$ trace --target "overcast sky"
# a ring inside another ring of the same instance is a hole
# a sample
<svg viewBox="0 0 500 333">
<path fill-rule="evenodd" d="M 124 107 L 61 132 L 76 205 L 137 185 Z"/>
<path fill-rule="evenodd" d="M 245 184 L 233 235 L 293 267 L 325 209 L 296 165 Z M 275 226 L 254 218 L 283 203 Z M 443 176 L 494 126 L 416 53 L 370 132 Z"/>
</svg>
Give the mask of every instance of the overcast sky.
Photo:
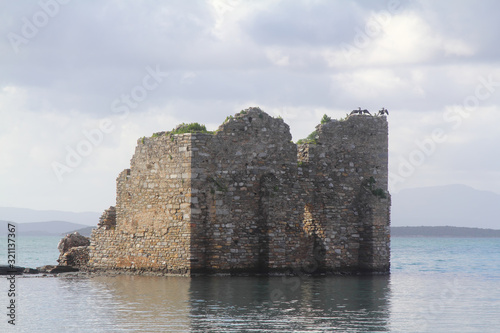
<svg viewBox="0 0 500 333">
<path fill-rule="evenodd" d="M 391 191 L 395 193 L 404 188 L 451 184 L 463 184 L 500 194 L 500 129 L 500 43 L 500 1 L 414 1 L 280 0 L 251 1 L 235 0 L 191 1 L 74 1 L 63 0 L 18 1 L 0 0 L 0 206 L 77 211 L 100 211 L 115 204 L 115 180 L 119 172 L 129 166 L 138 138 L 169 129 L 182 122 L 199 122 L 214 130 L 228 116 L 250 106 L 259 106 L 269 114 L 282 117 L 290 125 L 294 141 L 308 135 L 325 113 L 338 119 L 359 106 L 374 112 L 385 106 L 389 111 Z"/>
</svg>

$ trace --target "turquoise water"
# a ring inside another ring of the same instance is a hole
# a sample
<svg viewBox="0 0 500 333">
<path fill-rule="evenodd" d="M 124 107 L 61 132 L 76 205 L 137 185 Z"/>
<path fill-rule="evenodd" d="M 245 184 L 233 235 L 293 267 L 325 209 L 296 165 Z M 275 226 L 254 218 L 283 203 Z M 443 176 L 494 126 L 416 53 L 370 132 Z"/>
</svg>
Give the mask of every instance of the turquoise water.
<svg viewBox="0 0 500 333">
<path fill-rule="evenodd" d="M 406 238 L 392 238 L 392 274 L 388 276 L 360 277 L 207 277 L 193 278 L 171 277 L 135 277 L 129 276 L 82 278 L 58 277 L 20 277 L 16 279 L 17 324 L 15 328 L 7 324 L 6 315 L 0 316 L 0 331 L 39 332 L 292 332 L 500 332 L 500 239 Z M 49 254 L 45 249 L 57 246 L 58 238 L 26 240 L 24 247 L 19 247 L 21 265 L 34 266 L 54 262 L 58 254 L 57 249 Z M 0 280 L 0 309 L 8 304 L 6 278 Z"/>
<path fill-rule="evenodd" d="M 62 236 L 38 237 L 30 236 L 16 237 L 16 265 L 20 266 L 33 268 L 45 265 L 57 265 L 57 260 L 59 253 L 57 246 Z M 7 259 L 7 236 L 0 237 L 0 263 L 5 264 Z"/>
</svg>

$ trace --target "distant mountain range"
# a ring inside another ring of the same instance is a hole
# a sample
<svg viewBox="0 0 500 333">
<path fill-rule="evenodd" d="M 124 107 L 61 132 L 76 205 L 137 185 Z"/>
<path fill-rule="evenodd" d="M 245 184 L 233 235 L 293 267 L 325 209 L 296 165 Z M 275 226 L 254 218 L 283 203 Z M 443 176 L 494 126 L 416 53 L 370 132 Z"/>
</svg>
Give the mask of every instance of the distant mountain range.
<svg viewBox="0 0 500 333">
<path fill-rule="evenodd" d="M 79 231 L 82 235 L 89 236 L 92 229 L 96 227 L 101 213 L 93 212 L 80 212 L 82 213 L 48 210 L 37 210 L 21 208 L 4 207 L 0 207 L 0 235 L 7 235 L 7 223 L 12 222 L 17 224 L 16 234 L 22 236 L 63 236 L 68 233 Z"/>
<path fill-rule="evenodd" d="M 500 230 L 487 229 L 445 226 L 429 227 L 419 226 L 421 227 L 391 227 L 391 237 L 454 237 L 461 238 L 459 237 L 470 238 L 500 238 Z"/>
<path fill-rule="evenodd" d="M 4 207 L 0 207 L 0 220 L 7 221 L 11 221 L 19 223 L 55 221 L 64 221 L 89 226 L 93 226 L 97 225 L 99 218 L 101 214 L 96 212 L 71 212 L 48 210 L 37 210 L 21 208 Z"/>
<path fill-rule="evenodd" d="M 92 228 L 82 224 L 80 224 L 62 221 L 49 221 L 47 222 L 16 223 L 16 236 L 60 236 L 77 231 L 83 235 L 88 236 Z M 7 225 L 11 222 L 5 221 L 0 221 L 0 235 L 5 236 L 7 233 Z"/>
<path fill-rule="evenodd" d="M 500 216 L 498 208 L 500 205 L 500 195 L 493 192 L 483 191 L 477 190 L 464 185 L 450 185 L 446 186 L 430 187 L 406 189 L 392 195 L 391 222 L 392 226 L 449 226 L 500 229 Z"/>
</svg>

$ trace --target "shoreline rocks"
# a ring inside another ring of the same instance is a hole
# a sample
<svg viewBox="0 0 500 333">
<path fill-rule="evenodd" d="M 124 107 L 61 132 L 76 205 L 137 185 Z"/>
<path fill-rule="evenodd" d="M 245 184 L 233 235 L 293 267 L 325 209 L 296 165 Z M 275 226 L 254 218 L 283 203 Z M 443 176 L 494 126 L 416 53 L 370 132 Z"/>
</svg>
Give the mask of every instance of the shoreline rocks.
<svg viewBox="0 0 500 333">
<path fill-rule="evenodd" d="M 15 275 L 22 275 L 25 269 L 24 267 L 16 266 L 11 267 L 10 265 L 0 265 L 0 275 L 10 275 L 14 274 Z"/>
<path fill-rule="evenodd" d="M 69 249 L 76 247 L 82 246 L 86 246 L 90 245 L 90 240 L 89 238 L 82 235 L 77 232 L 75 232 L 71 234 L 68 234 L 63 238 L 60 241 L 58 245 L 58 250 L 59 250 L 61 254 L 68 252 Z"/>
<path fill-rule="evenodd" d="M 90 238 L 80 235 L 77 231 L 71 234 L 68 234 L 59 242 L 58 247 L 60 255 L 57 261 L 61 267 L 70 267 L 75 270 L 78 270 L 82 268 L 87 266 L 89 259 L 89 252 Z"/>
<path fill-rule="evenodd" d="M 45 273 L 54 274 L 72 272 L 76 272 L 79 270 L 78 269 L 71 266 L 57 265 L 43 265 L 45 266 L 37 267 L 38 273 Z"/>
</svg>

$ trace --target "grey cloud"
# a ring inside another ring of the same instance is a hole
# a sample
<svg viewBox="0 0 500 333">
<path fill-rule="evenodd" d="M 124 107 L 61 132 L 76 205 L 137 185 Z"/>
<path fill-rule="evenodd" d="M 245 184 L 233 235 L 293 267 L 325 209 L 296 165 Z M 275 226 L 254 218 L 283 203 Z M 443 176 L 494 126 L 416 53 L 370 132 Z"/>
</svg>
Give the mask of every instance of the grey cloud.
<svg viewBox="0 0 500 333">
<path fill-rule="evenodd" d="M 368 17 L 374 13 L 389 12 L 388 2 L 360 1 L 325 1 L 315 2 L 300 0 L 302 1 L 281 1 L 274 4 L 274 6 L 254 13 L 242 23 L 244 29 L 258 44 L 269 45 L 303 46 L 318 46 L 331 47 L 339 44 L 352 42 L 358 30 L 363 30 Z M 407 0 L 396 1 L 398 9 L 406 6 Z"/>
<path fill-rule="evenodd" d="M 60 11 L 18 55 L 12 52 L 2 52 L 0 59 L 2 74 L 2 85 L 15 85 L 26 87 L 39 108 L 47 104 L 62 111 L 76 108 L 82 112 L 106 114 L 112 102 L 141 82 L 147 66 L 158 66 L 171 74 L 134 112 L 140 112 L 150 107 L 167 105 L 174 100 L 188 99 L 193 101 L 226 100 L 237 104 L 247 100 L 261 100 L 269 105 L 280 104 L 334 106 L 349 109 L 360 104 L 374 104 L 370 94 L 355 99 L 346 87 L 352 82 L 331 79 L 332 75 L 352 72 L 359 69 L 328 69 L 323 59 L 310 52 L 352 41 L 356 27 L 362 27 L 370 13 L 387 9 L 386 2 L 360 1 L 355 2 L 331 1 L 282 1 L 264 10 L 254 12 L 240 23 L 244 38 L 249 37 L 248 43 L 223 42 L 211 35 L 210 30 L 214 25 L 214 16 L 206 1 L 178 1 L 163 3 L 153 1 L 131 2 L 106 2 L 72 2 L 61 7 Z M 390 100 L 394 108 L 406 108 L 410 105 L 419 110 L 432 110 L 461 101 L 468 93 L 468 87 L 464 87 L 446 72 L 446 68 L 405 65 L 400 67 L 386 66 L 400 80 L 391 89 L 380 91 L 376 98 L 382 101 Z M 497 7 L 494 2 L 475 4 L 479 17 L 462 1 L 453 6 L 432 2 L 401 2 L 401 9 L 420 12 L 436 31 L 443 31 L 452 36 L 467 36 L 466 32 L 482 41 L 496 35 L 495 30 L 485 28 L 494 22 L 491 8 Z M 35 4 L 30 5 L 9 3 L 1 16 L 6 19 L 1 34 L 18 30 L 23 16 L 27 17 L 40 8 Z M 273 64 L 264 52 L 266 46 L 277 46 L 284 56 L 289 56 L 289 66 L 281 68 Z M 417 83 L 412 76 L 412 70 L 421 71 L 424 79 Z M 189 72 L 197 74 L 187 83 L 183 81 L 183 75 Z M 3 39 L 1 49 L 9 51 L 8 41 Z M 421 83 L 423 96 L 415 92 Z M 429 65 L 436 64 L 438 59 L 430 59 Z M 488 49 L 496 51 L 495 46 L 483 46 Z M 375 85 L 371 89 L 376 91 L 380 88 Z M 448 23 L 452 29 L 446 30 Z"/>
<path fill-rule="evenodd" d="M 456 57 L 454 61 L 459 62 L 498 61 L 500 49 L 498 47 L 498 31 L 500 31 L 500 22 L 497 16 L 500 9 L 500 2 L 493 0 L 478 1 L 460 0 L 451 2 L 445 1 L 422 0 L 415 2 L 411 2 L 410 9 L 418 13 L 431 25 L 435 32 L 449 37 L 461 39 L 474 48 L 477 52 L 471 57 Z M 439 59 L 441 63 L 451 60 L 444 54 L 443 57 Z"/>
<path fill-rule="evenodd" d="M 361 19 L 356 16 L 356 7 L 354 3 L 324 2 L 313 6 L 309 3 L 302 1 L 296 1 L 292 2 L 278 2 L 274 7 L 255 13 L 250 17 L 242 25 L 244 29 L 257 43 L 267 45 L 307 46 L 328 45 L 332 45 L 344 40 L 348 41 L 353 33 L 348 30 L 352 25 L 361 23 Z"/>
</svg>

